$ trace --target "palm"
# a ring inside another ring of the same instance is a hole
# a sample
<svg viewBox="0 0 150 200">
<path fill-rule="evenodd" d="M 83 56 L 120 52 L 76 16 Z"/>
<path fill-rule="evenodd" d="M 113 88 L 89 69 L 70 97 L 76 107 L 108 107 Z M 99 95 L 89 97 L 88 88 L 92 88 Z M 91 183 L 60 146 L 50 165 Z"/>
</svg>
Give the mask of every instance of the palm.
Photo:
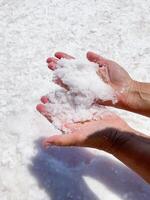
<svg viewBox="0 0 150 200">
<path fill-rule="evenodd" d="M 136 87 L 136 83 L 124 69 L 114 61 L 108 60 L 99 55 L 96 54 L 92 52 L 88 52 L 87 54 L 87 58 L 92 62 L 94 62 L 98 63 L 100 67 L 99 69 L 99 73 L 104 82 L 105 82 L 108 84 L 115 90 L 118 102 L 114 104 L 113 103 L 112 101 L 104 101 L 98 100 L 97 103 L 108 106 L 111 106 L 127 110 L 130 108 L 134 107 L 135 103 L 134 92 L 134 88 Z"/>
<path fill-rule="evenodd" d="M 108 77 L 107 79 L 109 80 L 108 84 L 109 84 L 116 90 L 120 90 L 124 87 L 127 87 L 131 81 L 131 79 L 129 75 L 121 66 L 116 63 L 112 61 L 107 60 L 107 65 L 104 67 L 100 68 L 100 73 L 101 71 L 102 78 L 105 78 L 105 76 L 109 76 Z M 106 68 L 105 70 L 103 69 Z"/>
<path fill-rule="evenodd" d="M 71 146 L 84 146 L 94 148 L 99 148 L 104 149 L 105 147 L 103 142 L 100 141 L 103 139 L 103 132 L 105 136 L 108 132 L 106 134 L 105 130 L 118 130 L 131 131 L 131 128 L 119 117 L 113 113 L 108 113 L 110 114 L 105 115 L 101 118 L 97 120 L 93 120 L 82 123 L 79 123 L 65 124 L 65 126 L 69 131 L 69 133 L 64 135 L 58 135 L 52 136 L 49 138 L 45 139 L 43 143 L 45 147 L 49 147 L 47 146 L 54 144 L 52 145 Z M 98 145 L 97 143 L 98 140 Z"/>
</svg>

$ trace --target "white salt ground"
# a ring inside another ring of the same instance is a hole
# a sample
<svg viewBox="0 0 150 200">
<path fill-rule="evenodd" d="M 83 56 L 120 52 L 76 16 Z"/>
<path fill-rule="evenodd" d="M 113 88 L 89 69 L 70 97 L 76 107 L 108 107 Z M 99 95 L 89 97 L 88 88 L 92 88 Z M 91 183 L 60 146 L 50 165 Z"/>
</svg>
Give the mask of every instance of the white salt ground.
<svg viewBox="0 0 150 200">
<path fill-rule="evenodd" d="M 150 1 L 146 0 L 103 0 L 99 1 L 95 0 L 76 0 L 72 1 L 68 0 L 27 0 L 23 1 L 17 0 L 0 0 L 0 92 L 0 173 L 0 200 L 79 200 L 149 200 L 150 194 L 150 186 L 146 183 L 136 174 L 115 159 L 111 156 L 101 151 L 91 151 L 91 149 L 69 148 L 59 148 L 54 147 L 44 151 L 36 141 L 40 138 L 52 135 L 58 132 L 54 127 L 35 110 L 36 103 L 39 103 L 40 96 L 48 93 L 50 87 L 55 87 L 51 80 L 52 73 L 48 71 L 45 61 L 48 56 L 59 50 L 70 54 L 77 58 L 84 57 L 87 50 L 92 50 L 99 53 L 103 56 L 116 61 L 124 67 L 134 79 L 141 81 L 150 82 L 150 36 L 149 31 L 150 11 Z M 134 128 L 150 136 L 150 119 L 145 117 L 120 110 L 113 110 L 123 118 Z"/>
<path fill-rule="evenodd" d="M 50 91 L 47 96 L 49 99 L 50 103 L 47 103 L 46 107 L 50 114 L 54 125 L 59 129 L 63 128 L 63 123 L 72 122 L 79 122 L 88 120 L 93 119 L 97 119 L 102 116 L 103 113 L 108 112 L 104 106 L 99 106 L 95 104 L 96 100 L 104 100 L 102 101 L 111 100 L 112 102 L 116 102 L 115 92 L 110 86 L 103 82 L 101 78 L 98 74 L 99 67 L 98 64 L 92 63 L 84 59 L 80 60 L 76 59 L 69 60 L 65 59 L 60 59 L 57 64 L 56 70 L 54 70 L 53 75 L 53 81 L 57 80 L 58 78 L 62 80 L 63 84 L 67 85 L 69 88 L 69 90 L 59 87 L 55 87 L 55 90 L 50 88 Z"/>
</svg>

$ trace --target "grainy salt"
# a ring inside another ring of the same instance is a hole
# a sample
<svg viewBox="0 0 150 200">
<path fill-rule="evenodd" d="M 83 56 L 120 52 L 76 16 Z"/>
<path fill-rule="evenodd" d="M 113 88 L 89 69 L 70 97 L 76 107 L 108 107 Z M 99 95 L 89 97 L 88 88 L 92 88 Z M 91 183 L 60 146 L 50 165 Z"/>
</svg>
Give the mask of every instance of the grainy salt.
<svg viewBox="0 0 150 200">
<path fill-rule="evenodd" d="M 47 104 L 47 108 L 51 115 L 52 119 L 55 126 L 60 129 L 63 128 L 63 124 L 67 122 L 79 122 L 94 119 L 96 119 L 101 116 L 103 112 L 107 112 L 105 107 L 94 104 L 95 100 L 101 99 L 102 100 L 111 100 L 114 102 L 116 99 L 114 90 L 110 86 L 103 82 L 103 81 L 97 73 L 99 68 L 98 64 L 90 62 L 86 60 L 79 60 L 75 59 L 69 60 L 63 58 L 59 60 L 57 64 L 57 69 L 53 73 L 53 79 L 54 81 L 60 78 L 64 84 L 68 86 L 70 90 L 60 87 L 56 87 L 55 90 L 50 90 L 48 97 L 51 102 Z"/>
</svg>

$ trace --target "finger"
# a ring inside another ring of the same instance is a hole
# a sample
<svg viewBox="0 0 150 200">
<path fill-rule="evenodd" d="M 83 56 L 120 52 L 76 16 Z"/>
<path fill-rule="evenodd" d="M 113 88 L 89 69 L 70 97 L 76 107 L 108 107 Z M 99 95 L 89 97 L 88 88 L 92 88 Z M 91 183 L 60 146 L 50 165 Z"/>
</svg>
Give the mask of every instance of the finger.
<svg viewBox="0 0 150 200">
<path fill-rule="evenodd" d="M 76 146 L 77 144 L 78 143 L 76 138 L 75 135 L 71 134 L 66 134 L 64 135 L 55 135 L 45 139 L 44 141 L 43 139 L 43 146 L 46 148 L 51 145 L 64 146 Z"/>
<path fill-rule="evenodd" d="M 68 86 L 65 84 L 63 82 L 58 76 L 57 78 L 53 79 L 53 82 L 60 86 L 61 87 L 69 91 L 69 86 Z"/>
<path fill-rule="evenodd" d="M 99 100 L 95 100 L 94 104 L 98 105 L 111 106 L 113 105 L 112 100 L 105 100 L 97 99 Z"/>
<path fill-rule="evenodd" d="M 70 59 L 76 59 L 74 57 L 67 54 L 63 52 L 57 52 L 55 53 L 55 57 L 57 57 L 59 59 L 63 58 Z"/>
<path fill-rule="evenodd" d="M 57 64 L 58 59 L 64 58 L 69 59 L 75 59 L 73 57 L 65 53 L 61 52 L 56 52 L 55 55 L 57 58 L 50 57 L 47 59 L 48 67 L 49 69 L 54 70 L 56 69 L 57 65 Z"/>
<path fill-rule="evenodd" d="M 46 107 L 42 104 L 38 104 L 36 107 L 37 111 L 38 111 L 45 117 L 46 117 L 47 120 L 51 122 L 52 122 L 51 116 L 49 112 L 47 111 Z"/>
<path fill-rule="evenodd" d="M 47 58 L 46 62 L 48 63 L 53 62 L 57 63 L 58 59 L 53 57 L 48 57 L 50 58 Z"/>
<path fill-rule="evenodd" d="M 87 52 L 87 59 L 92 62 L 94 62 L 100 65 L 100 67 L 106 64 L 107 64 L 107 60 L 103 57 L 93 52 L 89 52 L 91 51 Z"/>
<path fill-rule="evenodd" d="M 52 61 L 53 62 L 48 63 L 48 68 L 52 70 L 55 70 L 57 66 L 57 63 Z"/>
<path fill-rule="evenodd" d="M 48 66 L 49 69 L 54 70 L 56 69 L 58 59 L 53 57 L 49 57 L 47 60 Z"/>
<path fill-rule="evenodd" d="M 41 99 L 40 99 L 43 104 L 49 103 L 50 102 L 47 96 L 42 96 Z"/>
</svg>

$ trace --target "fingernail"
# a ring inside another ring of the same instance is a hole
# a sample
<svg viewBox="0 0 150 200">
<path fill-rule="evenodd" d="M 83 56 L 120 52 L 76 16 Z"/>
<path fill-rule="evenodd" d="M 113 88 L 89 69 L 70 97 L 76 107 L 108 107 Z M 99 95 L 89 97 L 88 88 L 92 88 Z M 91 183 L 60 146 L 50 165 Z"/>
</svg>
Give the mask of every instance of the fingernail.
<svg viewBox="0 0 150 200">
<path fill-rule="evenodd" d="M 46 62 L 48 63 L 51 62 L 51 58 L 47 58 Z"/>
</svg>

